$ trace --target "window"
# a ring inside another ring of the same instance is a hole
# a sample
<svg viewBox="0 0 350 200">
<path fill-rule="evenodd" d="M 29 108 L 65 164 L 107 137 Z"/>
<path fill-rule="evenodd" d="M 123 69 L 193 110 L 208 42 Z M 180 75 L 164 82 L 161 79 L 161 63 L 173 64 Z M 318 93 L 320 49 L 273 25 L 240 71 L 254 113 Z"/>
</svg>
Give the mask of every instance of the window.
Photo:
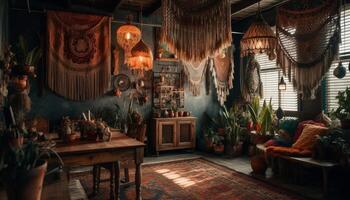
<svg viewBox="0 0 350 200">
<path fill-rule="evenodd" d="M 333 75 L 333 71 L 338 65 L 339 61 L 334 61 L 329 71 L 326 76 L 325 83 L 325 93 L 324 97 L 325 97 L 324 105 L 327 112 L 329 112 L 338 107 L 338 102 L 336 98 L 338 92 L 346 89 L 346 87 L 350 87 L 350 73 L 348 68 L 349 64 L 348 59 L 349 61 L 350 55 L 350 10 L 348 7 L 345 11 L 345 30 L 344 27 L 344 11 L 341 12 L 341 30 L 342 42 L 339 47 L 339 52 L 340 60 L 343 61 L 343 66 L 347 68 L 346 77 L 339 79 Z"/>
<path fill-rule="evenodd" d="M 261 78 L 263 85 L 263 94 L 264 98 L 261 100 L 261 104 L 263 103 L 264 99 L 268 102 L 271 98 L 272 104 L 274 109 L 278 109 L 279 104 L 284 111 L 298 111 L 298 95 L 296 91 L 294 91 L 292 83 L 285 78 L 285 83 L 286 81 L 287 86 L 285 91 L 278 91 L 278 84 L 282 75 L 282 71 L 277 67 L 275 60 L 271 61 L 267 58 L 269 57 L 265 54 L 259 54 L 255 56 L 257 60 L 260 65 L 261 70 L 260 75 L 261 73 Z"/>
</svg>

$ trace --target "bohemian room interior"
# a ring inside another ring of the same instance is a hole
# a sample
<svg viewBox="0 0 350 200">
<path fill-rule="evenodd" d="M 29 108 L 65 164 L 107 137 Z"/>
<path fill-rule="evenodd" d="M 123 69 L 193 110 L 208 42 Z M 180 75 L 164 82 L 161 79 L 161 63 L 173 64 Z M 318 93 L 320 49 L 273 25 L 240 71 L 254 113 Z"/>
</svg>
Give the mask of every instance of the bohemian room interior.
<svg viewBox="0 0 350 200">
<path fill-rule="evenodd" d="M 132 200 L 253 200 L 350 199 L 350 1 L 346 0 L 0 0 L 0 200 L 102 200 L 111 199 Z"/>
</svg>

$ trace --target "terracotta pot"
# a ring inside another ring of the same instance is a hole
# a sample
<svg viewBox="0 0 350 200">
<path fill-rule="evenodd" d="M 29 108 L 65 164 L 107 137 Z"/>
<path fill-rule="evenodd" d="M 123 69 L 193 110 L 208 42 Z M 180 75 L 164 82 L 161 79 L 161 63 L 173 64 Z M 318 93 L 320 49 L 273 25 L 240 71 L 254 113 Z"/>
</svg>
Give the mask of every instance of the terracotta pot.
<svg viewBox="0 0 350 200">
<path fill-rule="evenodd" d="M 231 157 L 237 157 L 242 155 L 243 146 L 243 142 L 238 142 L 238 143 L 234 145 L 230 144 L 226 145 L 225 148 L 225 153 Z"/>
<path fill-rule="evenodd" d="M 265 174 L 267 168 L 267 164 L 265 159 L 263 155 L 257 155 L 252 157 L 251 156 L 250 162 L 251 160 L 251 167 L 253 171 L 253 173 L 258 174 Z"/>
<path fill-rule="evenodd" d="M 7 189 L 7 195 L 9 200 L 40 200 L 43 186 L 43 182 L 45 175 L 47 167 L 47 161 L 41 161 L 41 165 L 29 171 L 30 172 L 26 174 L 25 180 L 20 183 L 12 183 Z"/>
<path fill-rule="evenodd" d="M 183 117 L 184 112 L 182 111 L 178 111 L 178 115 L 179 117 Z"/>
<path fill-rule="evenodd" d="M 72 142 L 76 141 L 77 137 L 77 134 L 73 133 L 71 134 L 67 134 L 66 136 L 66 140 L 68 143 L 72 143 Z"/>
<path fill-rule="evenodd" d="M 174 112 L 174 117 L 178 117 L 178 112 Z"/>
<path fill-rule="evenodd" d="M 345 119 L 341 120 L 341 125 L 342 129 L 350 129 L 350 119 Z"/>
<path fill-rule="evenodd" d="M 223 154 L 224 152 L 224 148 L 225 150 L 224 145 L 213 144 L 213 148 L 215 153 L 218 154 Z"/>
<path fill-rule="evenodd" d="M 20 136 L 16 138 L 10 138 L 9 141 L 9 145 L 14 148 L 16 149 L 20 148 L 23 144 L 24 138 L 23 136 Z"/>
<path fill-rule="evenodd" d="M 207 152 L 212 152 L 213 150 L 213 144 L 212 140 L 206 137 L 205 138 L 205 147 Z"/>
<path fill-rule="evenodd" d="M 218 128 L 217 131 L 218 131 L 218 135 L 223 136 L 225 136 L 225 128 Z"/>
<path fill-rule="evenodd" d="M 153 113 L 153 117 L 156 118 L 160 118 L 161 116 L 162 115 L 158 112 L 154 112 L 156 113 Z"/>
</svg>

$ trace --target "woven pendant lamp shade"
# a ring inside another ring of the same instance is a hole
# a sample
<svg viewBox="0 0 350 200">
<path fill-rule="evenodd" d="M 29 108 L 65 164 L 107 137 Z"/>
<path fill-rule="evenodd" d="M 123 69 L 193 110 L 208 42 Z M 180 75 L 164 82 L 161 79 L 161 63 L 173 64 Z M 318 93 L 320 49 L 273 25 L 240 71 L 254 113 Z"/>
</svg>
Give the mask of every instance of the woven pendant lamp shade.
<svg viewBox="0 0 350 200">
<path fill-rule="evenodd" d="M 146 45 L 142 39 L 132 48 L 131 53 L 131 57 L 129 57 L 127 63 L 130 69 L 135 70 L 147 71 L 152 69 L 153 65 L 153 55 L 151 49 Z"/>
<path fill-rule="evenodd" d="M 141 37 L 141 32 L 139 28 L 133 25 L 128 22 L 128 23 L 125 24 L 119 27 L 116 32 L 117 40 L 118 45 L 124 50 L 125 59 L 123 60 L 126 62 L 128 57 L 132 56 L 131 55 L 131 49 L 140 41 Z"/>
<path fill-rule="evenodd" d="M 261 12 L 259 12 L 255 21 L 253 22 L 244 35 L 240 43 L 241 49 L 241 57 L 248 56 L 249 54 L 266 53 L 269 57 L 270 61 L 276 58 L 275 51 L 277 42 L 275 34 L 271 28 L 262 17 L 260 13 Z"/>
</svg>

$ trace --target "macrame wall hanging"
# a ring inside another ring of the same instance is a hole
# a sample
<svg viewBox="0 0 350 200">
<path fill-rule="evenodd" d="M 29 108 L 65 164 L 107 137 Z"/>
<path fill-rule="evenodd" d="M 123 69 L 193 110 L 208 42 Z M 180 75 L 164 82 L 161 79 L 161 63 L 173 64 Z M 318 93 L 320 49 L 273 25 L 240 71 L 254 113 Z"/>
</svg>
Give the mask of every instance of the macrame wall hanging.
<svg viewBox="0 0 350 200">
<path fill-rule="evenodd" d="M 263 85 L 261 80 L 260 71 L 260 66 L 258 62 L 255 58 L 253 54 L 250 54 L 247 58 L 246 56 L 243 62 L 246 64 L 241 64 L 240 72 L 241 76 L 240 80 L 241 84 L 241 91 L 242 97 L 245 101 L 250 102 L 251 102 L 252 98 L 256 96 L 260 96 L 262 99 L 263 95 Z"/>
<path fill-rule="evenodd" d="M 188 79 L 189 89 L 193 95 L 194 96 L 198 96 L 200 95 L 201 85 L 203 78 L 205 75 L 206 68 L 208 67 L 209 61 L 207 58 L 201 61 L 197 62 L 191 61 L 184 61 L 183 59 L 182 63 L 184 67 L 184 71 Z"/>
<path fill-rule="evenodd" d="M 162 2 L 163 28 L 161 38 L 162 42 L 166 42 L 168 44 L 170 51 L 176 54 L 178 58 L 190 61 L 199 62 L 214 54 L 221 49 L 230 46 L 232 41 L 231 28 L 231 5 L 230 0 L 163 0 Z"/>
<path fill-rule="evenodd" d="M 282 69 L 284 74 L 288 75 L 289 80 L 293 82 L 294 87 L 298 92 L 303 94 L 303 98 L 314 98 L 314 94 L 326 72 L 329 70 L 333 60 L 338 53 L 338 48 L 340 39 L 339 8 L 340 4 L 338 0 L 319 0 L 315 1 L 307 0 L 293 0 L 278 9 L 277 14 L 277 20 L 276 29 L 278 42 L 277 53 L 277 63 Z"/>
<path fill-rule="evenodd" d="M 49 88 L 58 94 L 69 99 L 78 101 L 92 99 L 102 95 L 108 90 L 110 85 L 111 57 L 111 50 L 110 46 L 111 42 L 110 36 L 111 24 L 111 18 L 109 17 L 53 11 L 48 11 L 47 16 L 48 43 L 47 78 Z"/>
<path fill-rule="evenodd" d="M 231 47 L 224 49 L 214 57 L 210 59 L 210 67 L 214 80 L 215 88 L 216 86 L 218 100 L 221 105 L 224 105 L 225 100 L 226 102 L 227 95 L 229 95 L 229 90 L 233 87 L 234 69 L 233 55 L 232 52 L 233 52 L 232 47 Z"/>
</svg>

